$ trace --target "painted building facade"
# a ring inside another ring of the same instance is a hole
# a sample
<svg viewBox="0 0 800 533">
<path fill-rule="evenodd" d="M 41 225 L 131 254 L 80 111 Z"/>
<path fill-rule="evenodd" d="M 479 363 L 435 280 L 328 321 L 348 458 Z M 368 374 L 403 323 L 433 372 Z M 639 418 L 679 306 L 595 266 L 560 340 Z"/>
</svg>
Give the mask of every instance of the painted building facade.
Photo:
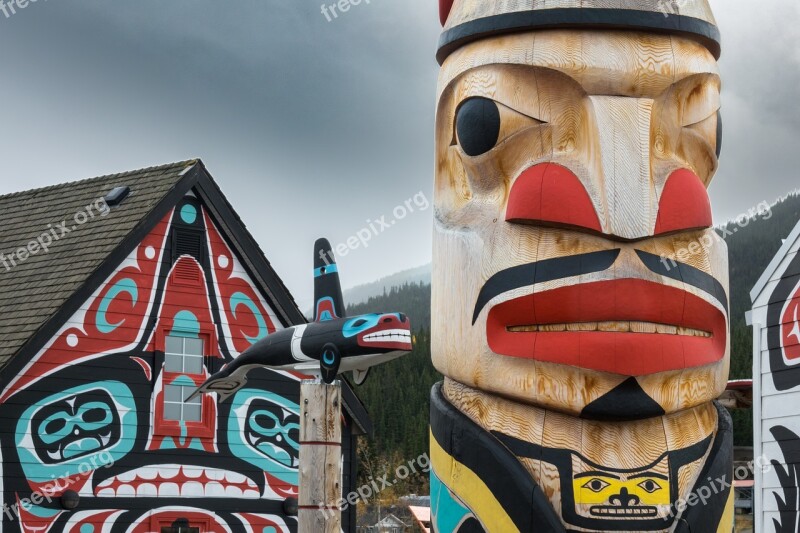
<svg viewBox="0 0 800 533">
<path fill-rule="evenodd" d="M 754 327 L 754 350 L 754 453 L 757 465 L 763 466 L 755 469 L 756 484 L 754 493 L 755 529 L 757 533 L 795 533 L 800 530 L 800 427 L 800 252 L 800 223 L 798 223 L 752 291 L 753 309 L 748 315 L 748 323 Z"/>
<path fill-rule="evenodd" d="M 7 355 L 0 368 L 0 440 L 2 459 L 3 531 L 99 533 L 171 532 L 179 525 L 193 532 L 232 532 L 277 533 L 297 530 L 290 506 L 298 491 L 299 375 L 259 370 L 252 372 L 247 386 L 230 401 L 217 405 L 215 395 L 184 401 L 205 379 L 259 340 L 304 318 L 252 239 L 199 161 L 192 162 L 92 180 L 61 189 L 60 196 L 83 195 L 78 205 L 96 206 L 96 217 L 59 239 L 50 259 L 39 275 L 52 277 L 81 263 L 81 250 L 94 248 L 98 239 L 118 234 L 106 257 L 84 268 L 89 274 L 13 355 Z M 362 407 L 348 388 L 344 435 L 345 492 L 355 471 L 353 438 L 367 424 Z M 128 188 L 130 196 L 114 207 L 103 196 L 117 187 Z M 20 270 L 10 269 L 3 275 L 20 278 L 37 265 L 20 262 Z M 140 202 L 157 185 L 164 189 L 162 197 Z M 350 530 L 351 517 L 345 512 L 343 529 Z M 127 217 L 130 231 L 116 227 Z M 31 287 L 20 281 L 24 296 Z"/>
</svg>

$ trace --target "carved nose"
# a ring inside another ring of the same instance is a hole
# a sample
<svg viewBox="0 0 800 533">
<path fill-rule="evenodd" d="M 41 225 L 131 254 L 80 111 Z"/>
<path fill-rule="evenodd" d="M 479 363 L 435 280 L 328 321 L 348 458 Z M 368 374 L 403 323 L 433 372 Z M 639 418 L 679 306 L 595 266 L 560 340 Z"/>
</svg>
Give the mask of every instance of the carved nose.
<svg viewBox="0 0 800 533">
<path fill-rule="evenodd" d="M 639 505 L 640 499 L 638 496 L 629 494 L 628 489 L 623 487 L 619 494 L 611 496 L 609 500 L 612 505 L 624 507 L 629 507 Z"/>
</svg>

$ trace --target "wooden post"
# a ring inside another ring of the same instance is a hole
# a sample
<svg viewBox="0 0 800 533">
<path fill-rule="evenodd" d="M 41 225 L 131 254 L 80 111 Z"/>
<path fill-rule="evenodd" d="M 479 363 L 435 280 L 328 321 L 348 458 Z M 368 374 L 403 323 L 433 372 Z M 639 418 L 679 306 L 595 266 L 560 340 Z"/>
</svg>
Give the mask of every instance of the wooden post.
<svg viewBox="0 0 800 533">
<path fill-rule="evenodd" d="M 337 505 L 342 497 L 341 464 L 342 457 L 341 442 L 341 382 L 337 381 L 330 385 L 317 381 L 306 380 L 301 383 L 301 407 L 302 411 L 300 435 L 298 522 L 298 533 L 341 533 L 341 511 Z"/>
</svg>

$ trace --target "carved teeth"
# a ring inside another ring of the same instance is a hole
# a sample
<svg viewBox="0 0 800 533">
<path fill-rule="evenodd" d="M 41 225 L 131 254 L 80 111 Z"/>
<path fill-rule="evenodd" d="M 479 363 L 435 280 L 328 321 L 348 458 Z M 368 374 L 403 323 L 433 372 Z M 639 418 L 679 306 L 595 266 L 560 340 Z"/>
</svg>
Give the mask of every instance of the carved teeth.
<svg viewBox="0 0 800 533">
<path fill-rule="evenodd" d="M 548 332 L 561 332 L 565 331 L 576 332 L 609 332 L 632 333 L 661 334 L 708 338 L 713 336 L 710 332 L 671 325 L 634 321 L 606 321 L 602 322 L 593 322 L 558 324 L 508 326 L 507 331 L 515 333 Z"/>
</svg>

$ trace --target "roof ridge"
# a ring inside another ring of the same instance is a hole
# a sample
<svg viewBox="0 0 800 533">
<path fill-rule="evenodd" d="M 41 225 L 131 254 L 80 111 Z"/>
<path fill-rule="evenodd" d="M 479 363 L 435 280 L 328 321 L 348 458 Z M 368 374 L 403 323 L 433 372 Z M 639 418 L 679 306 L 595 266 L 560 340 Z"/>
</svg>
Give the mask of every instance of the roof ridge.
<svg viewBox="0 0 800 533">
<path fill-rule="evenodd" d="M 132 175 L 155 171 L 162 171 L 171 167 L 192 166 L 202 161 L 198 158 L 194 158 L 181 161 L 142 168 L 134 170 L 107 174 L 105 175 L 80 179 L 73 181 L 58 183 L 41 187 L 8 193 L 4 194 L 0 194 L 0 201 L 8 199 L 52 190 L 74 185 L 91 183 L 91 182 Z"/>
</svg>

